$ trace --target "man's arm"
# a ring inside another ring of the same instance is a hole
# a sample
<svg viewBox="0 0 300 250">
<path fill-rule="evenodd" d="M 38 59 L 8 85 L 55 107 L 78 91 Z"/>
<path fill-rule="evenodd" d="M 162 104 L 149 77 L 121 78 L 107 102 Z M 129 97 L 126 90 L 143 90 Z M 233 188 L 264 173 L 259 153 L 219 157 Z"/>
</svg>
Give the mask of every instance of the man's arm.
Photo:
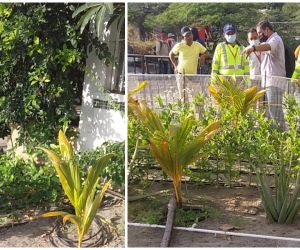
<svg viewBox="0 0 300 250">
<path fill-rule="evenodd" d="M 251 46 L 253 45 L 248 46 L 244 49 L 243 53 L 249 56 L 252 52 L 257 51 L 261 52 L 266 51 L 270 51 L 271 49 L 271 48 L 270 44 L 266 43 L 265 43 L 255 46 Z"/>
<path fill-rule="evenodd" d="M 174 69 L 174 72 L 177 73 L 177 64 L 175 56 L 177 56 L 171 51 L 169 54 L 169 56 L 170 60 L 173 65 Z"/>
<path fill-rule="evenodd" d="M 207 51 L 207 49 L 203 54 L 199 54 L 200 59 L 199 60 L 200 66 L 205 64 L 205 60 L 209 55 Z"/>
</svg>

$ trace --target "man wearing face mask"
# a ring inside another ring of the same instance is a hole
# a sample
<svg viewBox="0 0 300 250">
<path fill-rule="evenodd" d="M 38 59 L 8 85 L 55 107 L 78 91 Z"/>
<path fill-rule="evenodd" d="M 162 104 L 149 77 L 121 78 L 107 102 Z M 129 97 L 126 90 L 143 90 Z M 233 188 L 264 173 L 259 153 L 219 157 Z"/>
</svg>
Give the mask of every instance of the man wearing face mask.
<svg viewBox="0 0 300 250">
<path fill-rule="evenodd" d="M 257 24 L 257 31 L 261 44 L 257 45 L 251 45 L 245 48 L 244 53 L 249 56 L 253 52 L 262 52 L 261 70 L 262 82 L 262 87 L 266 87 L 267 89 L 268 111 L 267 115 L 275 121 L 277 121 L 282 129 L 286 129 L 285 128 L 284 116 L 282 106 L 283 97 L 286 73 L 285 64 L 285 53 L 284 46 L 283 42 L 281 38 L 273 29 L 272 25 L 267 21 L 263 21 Z"/>
<path fill-rule="evenodd" d="M 244 48 L 237 40 L 237 34 L 236 27 L 232 24 L 226 24 L 223 29 L 224 35 L 226 41 L 218 44 L 215 51 L 213 58 L 212 67 L 212 76 L 217 75 L 249 75 L 249 62 L 247 58 L 243 53 Z"/>
<path fill-rule="evenodd" d="M 251 82 L 252 80 L 252 85 L 257 85 L 259 82 L 261 78 L 261 52 L 255 51 L 249 55 L 250 76 Z M 248 41 L 251 47 L 252 46 L 258 46 L 260 43 L 258 36 L 257 31 L 255 28 L 251 28 L 248 33 L 247 35 L 248 37 Z"/>
</svg>

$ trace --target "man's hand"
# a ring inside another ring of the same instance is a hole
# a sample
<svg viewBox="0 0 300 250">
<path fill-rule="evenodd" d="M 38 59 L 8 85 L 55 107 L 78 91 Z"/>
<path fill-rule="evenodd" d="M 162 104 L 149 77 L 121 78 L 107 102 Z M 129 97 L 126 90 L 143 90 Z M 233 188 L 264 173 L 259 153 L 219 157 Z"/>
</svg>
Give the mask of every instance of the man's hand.
<svg viewBox="0 0 300 250">
<path fill-rule="evenodd" d="M 200 59 L 199 60 L 200 66 L 204 65 L 205 64 L 206 54 L 202 54 L 201 56 L 200 54 Z"/>
<path fill-rule="evenodd" d="M 243 52 L 245 54 L 248 56 L 254 51 L 254 47 L 253 49 L 252 45 L 250 45 L 246 47 Z"/>
</svg>

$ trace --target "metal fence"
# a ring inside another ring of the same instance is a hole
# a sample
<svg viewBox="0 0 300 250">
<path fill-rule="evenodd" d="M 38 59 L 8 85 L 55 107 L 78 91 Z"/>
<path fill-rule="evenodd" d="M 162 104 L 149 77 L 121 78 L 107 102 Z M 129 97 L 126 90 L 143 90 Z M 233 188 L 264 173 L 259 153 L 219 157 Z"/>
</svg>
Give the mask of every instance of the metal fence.
<svg viewBox="0 0 300 250">
<path fill-rule="evenodd" d="M 168 56 L 149 55 L 133 54 L 128 54 L 128 73 L 137 74 L 160 74 L 160 62 L 164 62 L 165 63 L 164 67 L 167 67 L 167 73 L 169 74 L 173 74 L 173 71 L 171 62 Z M 198 67 L 197 72 L 200 74 L 210 74 L 211 72 L 211 64 L 212 60 L 211 58 L 207 58 L 205 64 L 200 66 L 200 63 L 198 63 Z"/>
<path fill-rule="evenodd" d="M 209 98 L 208 84 L 209 85 L 211 81 L 211 75 L 175 75 L 171 74 L 167 75 L 137 74 L 128 74 L 128 91 L 132 90 L 138 86 L 142 81 L 148 81 L 149 83 L 146 87 L 135 95 L 136 98 L 146 101 L 149 106 L 159 110 L 159 106 L 155 98 L 159 95 L 165 103 L 171 103 L 175 102 L 179 99 L 182 99 L 186 102 L 191 102 L 193 98 L 199 93 L 202 93 Z M 267 94 L 264 98 L 264 102 L 268 103 L 268 108 L 271 118 L 276 119 L 284 128 L 283 107 L 283 97 L 285 93 L 295 95 L 300 105 L 300 87 L 289 78 L 279 77 L 272 77 L 272 86 L 263 87 L 260 80 L 252 80 L 249 82 L 248 76 L 235 76 L 236 80 L 241 84 L 248 86 L 256 85 L 260 89 L 267 88 Z M 182 89 L 178 88 L 180 83 Z"/>
</svg>

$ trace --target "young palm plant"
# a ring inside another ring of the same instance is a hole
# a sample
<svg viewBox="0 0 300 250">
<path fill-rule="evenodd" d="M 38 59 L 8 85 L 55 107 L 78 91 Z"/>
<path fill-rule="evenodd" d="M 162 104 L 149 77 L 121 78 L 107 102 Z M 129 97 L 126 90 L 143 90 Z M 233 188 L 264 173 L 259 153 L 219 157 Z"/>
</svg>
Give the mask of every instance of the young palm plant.
<svg viewBox="0 0 300 250">
<path fill-rule="evenodd" d="M 58 138 L 61 157 L 52 151 L 42 147 L 40 148 L 47 154 L 54 166 L 59 177 L 63 190 L 73 206 L 75 210 L 75 214 L 59 211 L 48 212 L 42 215 L 42 217 L 63 216 L 63 223 L 69 221 L 77 226 L 78 243 L 78 247 L 81 247 L 83 238 L 87 232 L 94 218 L 106 191 L 109 186 L 111 181 L 106 182 L 99 193 L 97 193 L 97 186 L 100 178 L 99 175 L 110 159 L 114 154 L 107 154 L 99 158 L 89 171 L 85 180 L 82 182 L 79 168 L 75 161 L 73 149 L 71 145 L 62 131 L 59 131 L 59 136 Z"/>
<path fill-rule="evenodd" d="M 245 89 L 240 85 L 239 85 L 233 77 L 215 76 L 212 81 L 208 88 L 209 91 L 214 98 L 217 103 L 222 109 L 229 110 L 234 113 L 237 118 L 240 115 L 244 116 L 259 98 L 260 98 L 265 94 L 266 90 L 257 91 L 257 85 L 247 89 Z"/>
<path fill-rule="evenodd" d="M 147 106 L 145 102 L 133 99 L 132 97 L 129 97 L 128 103 L 130 110 L 134 116 L 136 116 L 149 131 L 149 142 L 150 150 L 153 156 L 157 161 L 162 169 L 168 176 L 172 178 L 176 199 L 179 208 L 182 204 L 181 182 L 183 171 L 185 167 L 202 157 L 204 154 L 201 150 L 206 143 L 217 133 L 219 129 L 220 121 L 213 122 L 196 135 L 194 137 L 192 133 L 195 127 L 196 123 L 194 118 L 190 116 L 185 118 L 181 123 L 172 123 L 165 129 L 157 112 Z"/>
</svg>

